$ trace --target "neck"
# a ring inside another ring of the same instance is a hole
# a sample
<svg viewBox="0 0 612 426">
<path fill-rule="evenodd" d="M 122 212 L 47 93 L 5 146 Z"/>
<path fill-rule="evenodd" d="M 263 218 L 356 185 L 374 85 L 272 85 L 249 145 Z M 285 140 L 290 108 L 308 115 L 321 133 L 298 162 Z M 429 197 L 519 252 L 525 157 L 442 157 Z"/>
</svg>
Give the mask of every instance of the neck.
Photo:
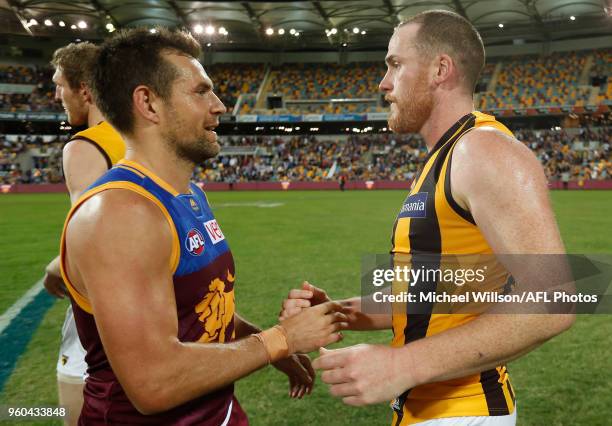
<svg viewBox="0 0 612 426">
<path fill-rule="evenodd" d="M 142 137 L 122 135 L 126 141 L 126 153 L 125 158 L 138 163 L 145 167 L 167 183 L 179 193 L 189 193 L 189 184 L 195 167 L 193 163 L 178 157 L 167 145 L 160 137 Z"/>
<path fill-rule="evenodd" d="M 472 97 L 461 96 L 449 97 L 451 99 L 445 99 L 440 102 L 435 103 L 430 116 L 419 132 L 424 139 L 427 145 L 428 151 L 432 150 L 436 144 L 446 131 L 462 117 L 475 110 Z"/>
<path fill-rule="evenodd" d="M 99 110 L 95 105 L 91 104 L 89 107 L 87 125 L 88 123 L 88 127 L 92 127 L 105 120 L 104 116 L 102 114 Z"/>
</svg>

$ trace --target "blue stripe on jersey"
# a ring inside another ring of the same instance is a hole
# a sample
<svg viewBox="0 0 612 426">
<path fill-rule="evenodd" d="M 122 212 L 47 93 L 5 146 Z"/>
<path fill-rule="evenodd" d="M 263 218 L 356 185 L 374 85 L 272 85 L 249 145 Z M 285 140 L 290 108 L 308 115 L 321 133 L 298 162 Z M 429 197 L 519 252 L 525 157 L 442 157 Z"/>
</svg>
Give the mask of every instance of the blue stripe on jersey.
<svg viewBox="0 0 612 426">
<path fill-rule="evenodd" d="M 176 277 L 190 274 L 206 267 L 221 255 L 229 251 L 229 247 L 216 221 L 203 191 L 195 183 L 190 185 L 190 193 L 175 196 L 160 186 L 151 178 L 125 164 L 121 164 L 112 168 L 91 185 L 87 190 L 97 187 L 109 182 L 126 181 L 140 186 L 160 201 L 168 211 L 173 221 L 178 235 L 180 248 L 180 259 L 178 267 L 174 275 Z"/>
</svg>

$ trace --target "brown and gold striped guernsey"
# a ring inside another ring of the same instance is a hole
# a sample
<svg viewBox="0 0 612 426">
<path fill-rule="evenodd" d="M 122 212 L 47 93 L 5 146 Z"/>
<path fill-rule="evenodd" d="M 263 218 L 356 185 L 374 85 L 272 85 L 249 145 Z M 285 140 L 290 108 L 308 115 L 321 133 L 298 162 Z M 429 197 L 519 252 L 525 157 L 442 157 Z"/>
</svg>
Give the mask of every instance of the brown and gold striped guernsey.
<svg viewBox="0 0 612 426">
<path fill-rule="evenodd" d="M 477 112 L 472 112 L 458 120 L 440 139 L 428 155 L 424 165 L 412 185 L 410 192 L 394 225 L 391 252 L 397 265 L 409 257 L 412 269 L 417 269 L 424 265 L 431 269 L 431 261 L 437 259 L 439 268 L 443 254 L 491 254 L 492 250 L 486 241 L 469 211 L 462 209 L 452 197 L 450 175 L 453 150 L 460 138 L 473 128 L 491 127 L 512 136 L 511 132 L 492 116 Z M 394 426 L 406 425 L 436 418 L 464 416 L 494 416 L 507 415 L 513 413 L 515 401 L 506 366 L 499 367 L 461 378 L 418 386 L 405 392 L 392 402 Z M 433 314 L 433 305 L 420 304 L 418 313 L 410 313 L 410 305 L 393 306 L 393 329 L 394 335 L 392 346 L 399 347 L 419 339 L 456 327 L 477 317 L 473 314 Z M 409 292 L 431 291 L 438 284 L 420 280 Z M 509 277 L 508 272 L 503 270 L 504 277 Z"/>
</svg>

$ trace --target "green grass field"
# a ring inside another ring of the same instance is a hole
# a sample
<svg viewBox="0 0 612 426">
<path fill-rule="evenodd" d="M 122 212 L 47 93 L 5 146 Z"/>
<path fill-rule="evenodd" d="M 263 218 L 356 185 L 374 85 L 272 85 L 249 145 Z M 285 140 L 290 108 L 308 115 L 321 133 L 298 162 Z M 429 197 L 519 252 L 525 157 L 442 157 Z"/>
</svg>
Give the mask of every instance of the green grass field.
<svg viewBox="0 0 612 426">
<path fill-rule="evenodd" d="M 405 196 L 401 191 L 349 192 L 274 192 L 210 193 L 209 198 L 219 222 L 233 250 L 237 272 L 236 292 L 238 312 L 263 327 L 274 325 L 281 302 L 290 288 L 297 287 L 304 278 L 326 289 L 333 298 L 340 298 L 358 294 L 361 255 L 388 251 L 394 218 Z M 612 315 L 580 316 L 573 328 L 509 366 L 518 400 L 518 425 L 610 425 L 612 408 L 612 382 L 607 375 L 612 368 Z M 66 195 L 51 194 L 47 195 L 1 195 L 0 203 L 0 315 L 42 276 L 43 267 L 56 253 L 63 220 L 68 207 L 68 199 Z M 312 395 L 300 401 L 289 400 L 284 376 L 268 367 L 237 383 L 237 395 L 253 425 L 389 425 L 391 412 L 386 404 L 358 409 L 346 406 L 330 396 L 325 386 L 318 382 Z M 67 301 L 59 301 L 48 311 L 0 395 L 0 404 L 22 405 L 56 405 L 55 366 L 61 326 Z M 612 192 L 553 192 L 552 199 L 567 249 L 572 253 L 612 253 L 611 228 Z M 361 342 L 388 342 L 392 332 L 374 333 L 347 333 L 340 347 Z M 283 203 L 276 207 L 256 207 L 254 202 Z"/>
</svg>

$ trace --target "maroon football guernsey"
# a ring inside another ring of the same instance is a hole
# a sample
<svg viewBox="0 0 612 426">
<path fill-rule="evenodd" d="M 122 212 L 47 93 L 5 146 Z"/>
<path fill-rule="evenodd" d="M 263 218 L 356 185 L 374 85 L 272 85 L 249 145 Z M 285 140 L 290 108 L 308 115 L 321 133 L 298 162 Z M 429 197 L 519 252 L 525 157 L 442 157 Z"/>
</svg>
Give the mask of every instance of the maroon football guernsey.
<svg viewBox="0 0 612 426">
<path fill-rule="evenodd" d="M 94 183 L 69 213 L 66 224 L 79 206 L 90 197 L 102 190 L 120 188 L 153 195 L 165 209 L 165 214 L 176 230 L 180 247 L 174 247 L 177 253 L 176 266 L 173 278 L 178 320 L 178 339 L 182 342 L 231 342 L 234 338 L 234 290 L 235 274 L 233 257 L 226 240 L 213 215 L 203 192 L 193 183 L 189 194 L 179 194 L 145 168 L 134 162 L 123 160 Z M 112 369 L 104 350 L 90 306 L 87 300 L 71 286 L 63 267 L 65 259 L 65 230 L 61 250 L 63 275 L 70 292 L 79 337 L 85 349 L 88 372 L 84 390 L 84 404 L 79 421 L 79 425 L 170 425 L 239 426 L 248 425 L 248 419 L 235 397 L 232 384 L 162 413 L 151 415 L 143 415 L 133 406 Z M 126 327 L 137 327 L 137 324 L 126 324 Z"/>
</svg>

